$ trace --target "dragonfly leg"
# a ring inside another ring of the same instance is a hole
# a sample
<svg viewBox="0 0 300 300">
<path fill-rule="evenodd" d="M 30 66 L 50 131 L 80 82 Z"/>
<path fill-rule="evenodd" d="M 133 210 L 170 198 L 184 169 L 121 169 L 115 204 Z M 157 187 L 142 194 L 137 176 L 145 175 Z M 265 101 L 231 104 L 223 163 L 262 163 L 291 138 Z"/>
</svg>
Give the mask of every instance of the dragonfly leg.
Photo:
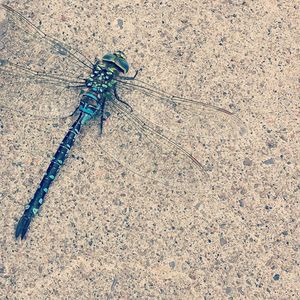
<svg viewBox="0 0 300 300">
<path fill-rule="evenodd" d="M 75 109 L 69 116 L 70 117 L 71 117 L 78 114 L 78 113 L 80 106 L 79 104 Z"/>
<path fill-rule="evenodd" d="M 120 98 L 120 97 L 117 92 L 116 87 L 114 90 L 114 94 L 117 100 L 123 104 L 128 108 L 129 108 L 131 112 L 133 111 L 132 107 L 126 102 Z"/>
<path fill-rule="evenodd" d="M 118 76 L 119 79 L 124 80 L 134 80 L 138 74 L 141 69 L 135 71 L 135 75 L 130 77 L 124 76 Z"/>
<path fill-rule="evenodd" d="M 103 125 L 106 119 L 103 115 L 103 114 L 102 112 L 100 119 L 99 127 L 100 129 L 100 135 L 102 135 L 103 131 Z"/>
<path fill-rule="evenodd" d="M 109 116 L 109 112 L 107 116 L 107 114 L 104 110 L 105 105 L 105 101 L 103 101 L 101 105 L 99 113 L 100 115 L 100 121 L 99 125 L 100 131 L 100 135 L 102 135 L 103 131 L 103 125 L 105 121 L 106 121 Z"/>
</svg>

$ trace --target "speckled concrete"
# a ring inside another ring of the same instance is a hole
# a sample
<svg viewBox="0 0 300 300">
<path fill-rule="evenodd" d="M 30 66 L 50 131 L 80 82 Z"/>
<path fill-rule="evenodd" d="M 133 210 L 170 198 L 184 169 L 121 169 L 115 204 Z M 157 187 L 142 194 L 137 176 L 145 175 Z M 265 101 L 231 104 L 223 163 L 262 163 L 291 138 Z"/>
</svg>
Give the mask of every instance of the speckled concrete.
<svg viewBox="0 0 300 300">
<path fill-rule="evenodd" d="M 94 145 L 97 134 L 95 124 L 85 128 L 68 161 L 49 193 L 39 217 L 34 220 L 27 239 L 23 242 L 14 240 L 14 228 L 24 206 L 33 194 L 56 148 L 72 120 L 57 120 L 34 118 L 25 114 L 1 109 L 1 140 L 0 299 L 287 299 L 299 299 L 299 97 L 299 81 L 300 9 L 298 1 L 123 1 L 8 1 L 9 5 L 21 12 L 48 34 L 77 47 L 92 58 L 116 49 L 124 50 L 133 69 L 142 68 L 139 78 L 176 94 L 195 98 L 234 111 L 243 121 L 248 131 L 241 135 L 219 127 L 218 119 L 199 129 L 199 124 L 191 122 L 189 131 L 184 131 L 192 138 L 184 145 L 207 167 L 209 179 L 186 177 L 184 184 L 172 186 L 157 184 L 130 171 Z M 151 102 L 144 101 L 144 109 L 151 107 Z M 175 123 L 168 129 L 176 133 Z M 1 21 L 5 13 L 1 10 Z"/>
</svg>

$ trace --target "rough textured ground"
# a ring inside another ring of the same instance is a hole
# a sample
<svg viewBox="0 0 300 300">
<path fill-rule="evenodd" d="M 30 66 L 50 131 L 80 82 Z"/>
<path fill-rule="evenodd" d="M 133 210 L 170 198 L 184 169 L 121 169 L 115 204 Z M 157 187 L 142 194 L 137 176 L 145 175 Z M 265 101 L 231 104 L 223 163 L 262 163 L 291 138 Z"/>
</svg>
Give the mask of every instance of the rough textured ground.
<svg viewBox="0 0 300 300">
<path fill-rule="evenodd" d="M 213 162 L 209 180 L 199 182 L 192 177 L 182 185 L 170 187 L 152 182 L 131 172 L 94 146 L 96 137 L 95 125 L 89 126 L 74 148 L 72 155 L 49 193 L 40 216 L 34 220 L 27 239 L 23 242 L 14 240 L 14 228 L 24 206 L 33 194 L 52 155 L 72 120 L 52 122 L 46 119 L 33 119 L 25 114 L 1 110 L 1 152 L 0 299 L 252 299 L 299 299 L 299 118 L 299 84 L 300 6 L 298 1 L 114 1 L 8 1 L 9 5 L 26 15 L 31 21 L 49 34 L 77 47 L 91 58 L 116 49 L 125 51 L 133 69 L 143 69 L 139 76 L 143 80 L 176 94 L 192 97 L 236 112 L 245 124 L 248 132 L 234 138 L 224 137 L 221 129 L 197 131 L 197 124 L 190 123 L 191 136 L 201 136 L 202 143 L 191 142 L 186 145 L 203 163 Z M 5 15 L 1 9 L 1 21 Z"/>
</svg>

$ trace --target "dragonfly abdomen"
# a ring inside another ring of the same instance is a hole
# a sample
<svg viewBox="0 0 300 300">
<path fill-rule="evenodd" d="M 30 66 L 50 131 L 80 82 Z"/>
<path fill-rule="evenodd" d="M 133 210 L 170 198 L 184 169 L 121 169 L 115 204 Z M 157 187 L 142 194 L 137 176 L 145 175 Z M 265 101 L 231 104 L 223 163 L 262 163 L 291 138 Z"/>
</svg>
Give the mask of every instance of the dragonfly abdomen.
<svg viewBox="0 0 300 300">
<path fill-rule="evenodd" d="M 56 152 L 41 182 L 33 197 L 30 202 L 26 206 L 23 215 L 19 221 L 17 226 L 15 235 L 17 239 L 20 235 L 23 240 L 29 228 L 30 223 L 33 218 L 38 212 L 40 208 L 44 201 L 46 195 L 50 186 L 58 174 L 60 168 L 64 163 L 67 157 L 69 150 L 73 147 L 76 136 L 79 134 L 82 126 L 94 116 L 98 112 L 98 107 L 93 106 L 86 104 L 79 108 L 81 112 L 78 118 L 70 128 L 64 138 Z"/>
</svg>

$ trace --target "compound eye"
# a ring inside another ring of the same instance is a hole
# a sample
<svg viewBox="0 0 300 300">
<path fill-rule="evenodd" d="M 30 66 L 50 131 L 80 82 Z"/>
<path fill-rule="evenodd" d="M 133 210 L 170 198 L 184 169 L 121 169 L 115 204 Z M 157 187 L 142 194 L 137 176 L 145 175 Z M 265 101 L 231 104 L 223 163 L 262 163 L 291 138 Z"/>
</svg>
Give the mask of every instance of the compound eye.
<svg viewBox="0 0 300 300">
<path fill-rule="evenodd" d="M 113 53 L 115 54 L 115 55 L 125 60 L 126 60 L 126 56 L 125 53 L 119 50 Z"/>
<path fill-rule="evenodd" d="M 127 61 L 126 60 L 122 58 L 118 58 L 115 63 L 120 69 L 121 67 L 121 69 L 123 73 L 127 73 L 129 69 L 129 65 Z"/>
<path fill-rule="evenodd" d="M 129 69 L 129 65 L 126 59 L 124 58 L 122 58 L 126 55 L 121 51 L 117 51 L 112 54 L 110 52 L 103 56 L 102 60 L 105 62 L 109 62 L 113 64 L 118 67 L 121 72 L 126 73 L 127 73 Z"/>
</svg>

